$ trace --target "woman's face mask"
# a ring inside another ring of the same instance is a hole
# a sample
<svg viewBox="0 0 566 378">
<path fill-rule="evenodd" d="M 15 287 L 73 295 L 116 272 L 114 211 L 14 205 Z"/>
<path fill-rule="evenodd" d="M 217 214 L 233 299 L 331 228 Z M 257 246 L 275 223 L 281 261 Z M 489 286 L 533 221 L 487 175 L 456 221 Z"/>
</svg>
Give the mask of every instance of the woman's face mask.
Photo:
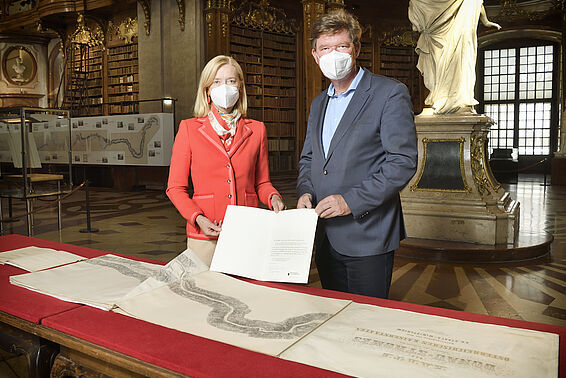
<svg viewBox="0 0 566 378">
<path fill-rule="evenodd" d="M 230 109 L 235 105 L 239 98 L 239 91 L 237 86 L 233 86 L 225 84 L 210 89 L 210 96 L 213 103 L 218 107 L 225 109 Z"/>
</svg>

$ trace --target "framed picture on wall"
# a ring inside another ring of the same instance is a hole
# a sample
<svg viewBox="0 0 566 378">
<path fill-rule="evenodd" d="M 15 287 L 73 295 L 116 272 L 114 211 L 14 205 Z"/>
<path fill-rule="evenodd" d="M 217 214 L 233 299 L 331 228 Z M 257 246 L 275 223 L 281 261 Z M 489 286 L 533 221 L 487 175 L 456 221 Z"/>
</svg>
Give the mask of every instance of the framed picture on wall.
<svg viewBox="0 0 566 378">
<path fill-rule="evenodd" d="M 37 64 L 35 58 L 29 49 L 23 46 L 13 46 L 8 48 L 4 54 L 2 61 L 2 67 L 4 75 L 8 82 L 15 85 L 24 85 L 35 79 L 37 71 Z"/>
</svg>

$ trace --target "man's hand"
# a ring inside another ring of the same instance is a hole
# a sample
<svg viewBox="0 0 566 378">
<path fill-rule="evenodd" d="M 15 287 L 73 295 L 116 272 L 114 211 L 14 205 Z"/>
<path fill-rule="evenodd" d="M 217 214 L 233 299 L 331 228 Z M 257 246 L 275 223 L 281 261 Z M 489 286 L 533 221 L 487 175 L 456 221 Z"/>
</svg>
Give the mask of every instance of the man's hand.
<svg viewBox="0 0 566 378">
<path fill-rule="evenodd" d="M 317 214 L 320 218 L 329 218 L 348 215 L 352 213 L 344 198 L 340 195 L 330 195 L 319 202 L 316 207 L 315 210 Z"/>
<path fill-rule="evenodd" d="M 311 209 L 312 207 L 312 195 L 309 193 L 304 193 L 298 200 L 297 205 L 297 209 L 304 208 Z"/>
<path fill-rule="evenodd" d="M 219 223 L 215 221 L 214 223 L 209 220 L 208 218 L 201 214 L 201 215 L 197 216 L 196 221 L 196 222 L 200 228 L 206 236 L 213 237 L 218 236 L 221 231 L 221 225 L 222 221 Z"/>
<path fill-rule="evenodd" d="M 274 212 L 277 213 L 285 209 L 285 207 L 284 203 L 279 195 L 273 195 L 271 198 L 271 204 Z"/>
</svg>

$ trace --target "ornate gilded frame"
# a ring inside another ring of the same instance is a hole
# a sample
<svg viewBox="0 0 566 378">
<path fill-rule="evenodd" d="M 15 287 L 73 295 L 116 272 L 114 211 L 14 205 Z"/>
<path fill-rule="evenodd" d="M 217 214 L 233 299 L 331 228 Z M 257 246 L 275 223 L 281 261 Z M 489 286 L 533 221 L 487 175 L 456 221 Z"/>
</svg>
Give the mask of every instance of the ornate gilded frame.
<svg viewBox="0 0 566 378">
<path fill-rule="evenodd" d="M 5 78 L 10 84 L 20 86 L 28 84 L 36 78 L 37 72 L 37 63 L 36 58 L 30 49 L 21 45 L 10 46 L 4 53 L 2 60 L 2 70 Z M 22 59 L 20 63 L 25 67 L 23 73 L 17 73 L 13 67 L 17 64 L 16 59 L 18 58 Z M 25 69 L 27 69 L 29 73 L 26 73 Z M 19 76 L 23 76 L 20 79 Z"/>
<path fill-rule="evenodd" d="M 468 193 L 472 191 L 466 180 L 464 164 L 464 143 L 466 142 L 466 138 L 461 137 L 457 139 L 450 139 L 444 138 L 438 139 L 422 138 L 423 147 L 423 151 L 422 164 L 419 171 L 415 184 L 410 186 L 410 191 L 446 192 L 457 193 Z M 419 182 L 420 182 L 425 170 L 427 158 L 427 145 L 431 142 L 459 142 L 459 162 L 461 175 L 464 187 L 462 190 L 458 189 L 425 188 L 418 187 Z"/>
</svg>

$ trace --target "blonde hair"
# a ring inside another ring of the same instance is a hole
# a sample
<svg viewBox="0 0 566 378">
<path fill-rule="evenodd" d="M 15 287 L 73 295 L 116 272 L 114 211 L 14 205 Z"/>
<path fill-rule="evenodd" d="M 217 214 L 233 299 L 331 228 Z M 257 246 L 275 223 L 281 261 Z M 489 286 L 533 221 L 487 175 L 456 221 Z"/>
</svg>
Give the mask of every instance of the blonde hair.
<svg viewBox="0 0 566 378">
<path fill-rule="evenodd" d="M 334 34 L 344 30 L 348 32 L 352 41 L 356 46 L 361 40 L 361 36 L 362 32 L 361 27 L 357 19 L 352 14 L 340 9 L 341 10 L 332 11 L 324 15 L 315 22 L 312 27 L 310 40 L 311 42 L 312 48 L 316 50 L 316 43 L 321 34 Z"/>
<path fill-rule="evenodd" d="M 226 64 L 230 64 L 236 69 L 240 83 L 239 92 L 239 97 L 238 101 L 235 105 L 239 111 L 241 115 L 245 117 L 247 113 L 247 97 L 245 87 L 243 70 L 236 60 L 231 57 L 223 55 L 218 55 L 210 60 L 203 69 L 201 73 L 194 108 L 194 117 L 204 117 L 210 112 L 210 104 L 208 100 L 207 90 L 212 84 L 219 68 Z"/>
</svg>

